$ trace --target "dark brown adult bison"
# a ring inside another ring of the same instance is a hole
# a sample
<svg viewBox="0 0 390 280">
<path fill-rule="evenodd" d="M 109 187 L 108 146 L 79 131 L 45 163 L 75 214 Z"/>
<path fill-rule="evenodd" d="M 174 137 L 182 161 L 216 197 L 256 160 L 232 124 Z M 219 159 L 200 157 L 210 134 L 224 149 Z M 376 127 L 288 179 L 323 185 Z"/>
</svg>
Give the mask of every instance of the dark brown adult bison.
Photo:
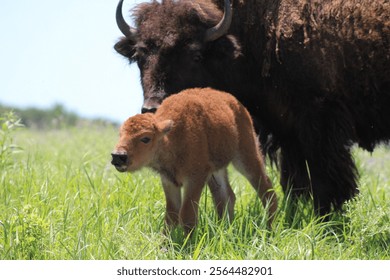
<svg viewBox="0 0 390 280">
<path fill-rule="evenodd" d="M 354 143 L 371 152 L 378 143 L 389 141 L 390 135 L 390 2 L 386 0 L 235 0 L 231 11 L 229 0 L 215 0 L 216 4 L 206 0 L 191 1 L 185 0 L 163 0 L 161 4 L 155 1 L 138 5 L 134 12 L 135 27 L 128 26 L 121 15 L 122 1 L 118 4 L 117 17 L 118 26 L 125 36 L 114 46 L 117 51 L 139 65 L 144 95 L 143 112 L 155 110 L 164 98 L 186 88 L 210 86 L 233 94 L 247 107 L 251 114 L 265 150 L 274 160 L 276 151 L 280 150 L 281 183 L 285 191 L 291 189 L 293 194 L 313 194 L 315 208 L 319 214 L 326 214 L 333 208 L 338 209 L 357 192 L 357 171 L 351 156 L 351 147 Z"/>
</svg>

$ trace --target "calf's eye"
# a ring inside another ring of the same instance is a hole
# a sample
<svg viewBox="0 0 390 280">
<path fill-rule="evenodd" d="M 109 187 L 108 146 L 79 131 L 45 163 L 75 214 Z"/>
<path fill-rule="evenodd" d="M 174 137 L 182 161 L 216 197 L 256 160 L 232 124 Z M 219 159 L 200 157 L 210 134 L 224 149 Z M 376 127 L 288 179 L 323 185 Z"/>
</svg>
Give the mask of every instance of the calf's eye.
<svg viewBox="0 0 390 280">
<path fill-rule="evenodd" d="M 150 142 L 152 140 L 148 137 L 144 137 L 140 139 L 140 141 L 146 144 Z"/>
</svg>

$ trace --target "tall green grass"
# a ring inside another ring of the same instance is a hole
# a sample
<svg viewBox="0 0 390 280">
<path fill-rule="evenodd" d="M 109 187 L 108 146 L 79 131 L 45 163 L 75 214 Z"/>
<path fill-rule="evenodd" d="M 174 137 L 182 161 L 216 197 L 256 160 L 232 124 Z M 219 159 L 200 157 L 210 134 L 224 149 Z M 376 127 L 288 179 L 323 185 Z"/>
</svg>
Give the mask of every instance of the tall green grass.
<svg viewBox="0 0 390 280">
<path fill-rule="evenodd" d="M 116 128 L 89 127 L 50 131 L 18 130 L 12 132 L 12 144 L 23 149 L 17 153 L 11 152 L 1 159 L 5 162 L 0 168 L 0 259 L 252 259 L 390 259 L 390 151 L 382 146 L 372 156 L 359 150 L 355 150 L 355 158 L 360 171 L 360 195 L 346 204 L 344 213 L 334 213 L 327 222 L 319 220 L 314 214 L 310 202 L 299 201 L 298 209 L 291 222 L 287 222 L 291 204 L 281 191 L 277 170 L 268 169 L 280 201 L 278 216 L 271 231 L 267 229 L 262 206 L 248 182 L 233 169 L 229 169 L 231 182 L 237 197 L 234 220 L 229 223 L 225 220 L 219 221 L 216 216 L 209 191 L 205 188 L 200 204 L 199 226 L 191 238 L 185 238 L 181 229 L 174 230 L 169 237 L 162 234 L 165 201 L 159 178 L 155 173 L 146 170 L 133 174 L 120 174 L 110 166 L 110 153 L 116 143 L 118 133 Z"/>
</svg>

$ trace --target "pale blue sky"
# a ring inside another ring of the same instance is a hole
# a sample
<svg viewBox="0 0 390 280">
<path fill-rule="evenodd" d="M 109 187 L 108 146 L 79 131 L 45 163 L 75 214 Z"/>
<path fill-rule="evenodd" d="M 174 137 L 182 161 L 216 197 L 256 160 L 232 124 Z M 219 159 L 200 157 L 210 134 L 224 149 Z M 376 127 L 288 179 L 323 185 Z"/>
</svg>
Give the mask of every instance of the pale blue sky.
<svg viewBox="0 0 390 280">
<path fill-rule="evenodd" d="M 114 51 L 113 46 L 121 34 L 115 23 L 115 11 L 118 0 L 17 0 L 1 0 L 0 7 L 0 103 L 7 105 L 22 107 L 32 106 L 47 108 L 56 103 L 61 103 L 69 110 L 87 117 L 102 117 L 120 122 L 140 111 L 142 103 L 142 91 L 140 86 L 138 69 L 135 64 L 130 66 L 126 60 Z M 146 0 L 125 0 L 123 10 L 125 15 L 137 3 Z M 125 18 L 130 22 L 129 15 Z"/>
</svg>

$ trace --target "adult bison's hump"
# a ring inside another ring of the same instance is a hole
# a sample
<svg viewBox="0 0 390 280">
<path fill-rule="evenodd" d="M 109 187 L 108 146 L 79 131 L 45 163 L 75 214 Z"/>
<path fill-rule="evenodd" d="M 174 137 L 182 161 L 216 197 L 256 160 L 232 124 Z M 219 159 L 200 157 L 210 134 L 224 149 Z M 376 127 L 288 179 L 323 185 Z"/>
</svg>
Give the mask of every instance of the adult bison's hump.
<svg viewBox="0 0 390 280">
<path fill-rule="evenodd" d="M 327 0 L 323 1 L 315 0 L 274 0 L 269 1 L 247 0 L 238 0 L 233 2 L 234 13 L 231 31 L 240 37 L 244 53 L 255 58 L 259 78 L 265 78 L 270 77 L 274 84 L 281 86 L 285 85 L 290 89 L 294 87 L 303 94 L 307 91 L 314 95 L 321 94 L 344 95 L 390 94 L 390 5 L 388 1 L 384 0 L 373 1 L 369 0 Z M 223 7 L 223 0 L 213 0 L 219 7 Z"/>
</svg>

